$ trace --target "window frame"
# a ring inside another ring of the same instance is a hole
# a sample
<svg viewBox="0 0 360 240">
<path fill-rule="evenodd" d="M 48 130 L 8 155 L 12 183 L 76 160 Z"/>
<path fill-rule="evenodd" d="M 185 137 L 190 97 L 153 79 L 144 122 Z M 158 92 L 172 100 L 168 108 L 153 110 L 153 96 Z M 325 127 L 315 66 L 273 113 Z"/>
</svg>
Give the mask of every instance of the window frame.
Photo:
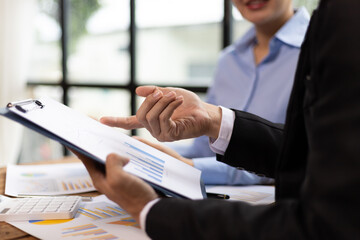
<svg viewBox="0 0 360 240">
<path fill-rule="evenodd" d="M 141 84 L 138 84 L 136 73 L 136 42 L 137 38 L 136 33 L 137 30 L 136 25 L 136 17 L 135 13 L 136 4 L 136 0 L 129 0 L 130 8 L 130 23 L 128 31 L 129 37 L 129 53 L 130 61 L 129 72 L 130 72 L 128 84 L 103 84 L 81 83 L 73 83 L 69 81 L 67 64 L 68 58 L 68 46 L 69 38 L 68 33 L 69 11 L 69 0 L 59 0 L 59 19 L 61 30 L 61 44 L 60 48 L 61 54 L 61 68 L 62 76 L 59 82 L 55 83 L 50 81 L 38 81 L 35 79 L 28 79 L 27 84 L 28 87 L 46 86 L 61 87 L 63 92 L 62 103 L 68 106 L 69 102 L 69 90 L 74 87 L 83 88 L 97 88 L 120 89 L 125 90 L 130 92 L 130 104 L 131 114 L 135 116 L 137 109 L 137 102 L 135 90 Z M 232 36 L 233 32 L 232 28 L 233 24 L 232 8 L 232 4 L 231 0 L 223 0 L 224 8 L 222 24 L 222 48 L 224 48 L 232 43 Z M 195 86 L 181 85 L 181 87 L 196 93 L 206 93 L 208 86 Z M 137 131 L 132 129 L 131 134 L 136 135 Z M 64 155 L 68 155 L 69 153 L 64 147 Z M 167 85 L 166 87 L 179 87 L 176 85 Z"/>
</svg>

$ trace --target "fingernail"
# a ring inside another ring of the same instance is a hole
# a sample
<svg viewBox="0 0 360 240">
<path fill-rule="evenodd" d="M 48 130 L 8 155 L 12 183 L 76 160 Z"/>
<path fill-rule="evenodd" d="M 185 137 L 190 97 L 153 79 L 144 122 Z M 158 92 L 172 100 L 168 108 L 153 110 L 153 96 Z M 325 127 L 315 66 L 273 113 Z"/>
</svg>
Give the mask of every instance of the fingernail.
<svg viewBox="0 0 360 240">
<path fill-rule="evenodd" d="M 156 90 L 154 94 L 153 92 L 153 97 L 156 98 L 157 98 L 161 95 L 161 91 L 157 90 L 157 92 Z"/>
<path fill-rule="evenodd" d="M 166 97 L 170 97 L 175 96 L 175 93 L 176 92 L 172 91 L 170 92 L 165 95 Z"/>
</svg>

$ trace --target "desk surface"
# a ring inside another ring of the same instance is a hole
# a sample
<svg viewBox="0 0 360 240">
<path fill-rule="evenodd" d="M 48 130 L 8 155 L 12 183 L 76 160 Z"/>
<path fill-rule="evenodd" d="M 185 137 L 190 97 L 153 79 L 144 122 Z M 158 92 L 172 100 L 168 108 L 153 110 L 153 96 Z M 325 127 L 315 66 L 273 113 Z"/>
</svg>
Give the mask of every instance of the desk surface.
<svg viewBox="0 0 360 240">
<path fill-rule="evenodd" d="M 5 222 L 0 222 L 0 239 L 3 240 L 15 239 L 20 240 L 29 240 L 38 239 L 21 230 Z M 5 186 L 6 168 L 4 167 L 0 169 L 0 194 L 4 194 Z M 42 162 L 38 162 L 33 164 L 43 164 L 60 163 L 73 162 L 80 161 L 77 159 L 72 157 L 68 157 L 68 158 L 61 159 L 56 161 Z M 88 193 L 80 194 L 83 196 L 96 196 L 100 194 L 96 192 L 90 192 L 92 193 Z"/>
<path fill-rule="evenodd" d="M 207 186 L 207 190 L 210 190 L 210 192 L 225 193 L 230 195 L 232 200 L 237 200 L 246 201 L 253 204 L 257 204 L 261 203 L 264 204 L 270 203 L 274 201 L 274 187 L 272 186 L 213 186 Z M 8 239 L 17 240 L 30 240 L 38 239 L 25 232 L 5 222 L 0 222 L 0 240 L 10 240 Z M 0 194 L 4 194 L 5 187 L 6 167 L 0 169 Z M 43 164 L 60 163 L 73 162 L 80 161 L 76 158 L 72 157 L 61 159 L 56 161 L 44 162 L 32 163 L 35 164 Z M 100 194 L 97 192 L 92 192 L 79 195 L 86 196 L 97 196 Z M 258 188 L 266 188 L 260 191 Z"/>
</svg>

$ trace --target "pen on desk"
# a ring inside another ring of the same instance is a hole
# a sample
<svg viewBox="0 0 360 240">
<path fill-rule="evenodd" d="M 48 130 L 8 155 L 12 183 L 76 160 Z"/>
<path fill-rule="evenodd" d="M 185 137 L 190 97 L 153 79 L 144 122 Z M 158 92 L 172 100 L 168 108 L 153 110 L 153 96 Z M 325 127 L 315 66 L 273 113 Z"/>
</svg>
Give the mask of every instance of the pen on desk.
<svg viewBox="0 0 360 240">
<path fill-rule="evenodd" d="M 217 193 L 207 193 L 207 197 L 210 198 L 225 199 L 229 199 L 230 197 L 229 195 Z"/>
</svg>

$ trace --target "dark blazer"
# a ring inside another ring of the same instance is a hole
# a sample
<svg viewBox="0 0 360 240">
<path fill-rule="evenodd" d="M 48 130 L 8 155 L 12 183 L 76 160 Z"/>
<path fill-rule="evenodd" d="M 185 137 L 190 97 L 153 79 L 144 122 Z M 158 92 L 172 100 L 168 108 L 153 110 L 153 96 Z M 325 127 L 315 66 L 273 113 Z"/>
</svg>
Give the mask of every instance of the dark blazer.
<svg viewBox="0 0 360 240">
<path fill-rule="evenodd" d="M 162 199 L 150 209 L 146 222 L 146 232 L 154 239 L 333 239 L 360 239 L 360 60 L 360 0 L 322 0 L 318 9 L 313 15 L 301 52 L 284 128 L 247 113 L 237 111 L 232 138 L 224 156 L 219 156 L 217 160 L 276 178 L 276 203 L 263 206 L 254 206 L 244 203 L 209 199 L 198 201 L 175 199 Z"/>
</svg>

